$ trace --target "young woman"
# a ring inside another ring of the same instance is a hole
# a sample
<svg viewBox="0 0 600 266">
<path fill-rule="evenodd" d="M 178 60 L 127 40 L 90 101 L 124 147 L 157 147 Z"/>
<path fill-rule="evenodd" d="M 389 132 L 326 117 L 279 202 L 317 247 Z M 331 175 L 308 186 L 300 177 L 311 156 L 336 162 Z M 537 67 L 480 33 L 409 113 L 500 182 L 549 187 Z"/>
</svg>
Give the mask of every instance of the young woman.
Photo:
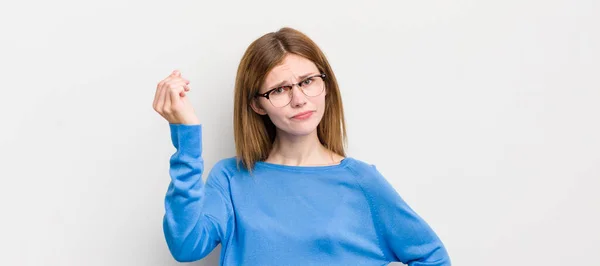
<svg viewBox="0 0 600 266">
<path fill-rule="evenodd" d="M 374 166 L 345 154 L 346 135 L 341 97 L 334 73 L 321 49 L 304 34 L 291 28 L 283 28 L 257 39 L 249 46 L 239 65 L 235 86 L 234 121 L 236 156 L 220 160 L 210 171 L 205 184 L 201 178 L 204 168 L 202 153 L 202 126 L 185 94 L 190 91 L 189 82 L 177 70 L 158 83 L 153 108 L 169 122 L 172 142 L 176 150 L 169 161 L 171 181 L 165 199 L 164 233 L 169 250 L 177 261 L 186 262 L 201 260 L 221 243 L 220 265 L 382 265 L 397 261 L 413 266 L 451 265 L 448 253 L 438 236 L 426 222 L 412 210 Z"/>
</svg>

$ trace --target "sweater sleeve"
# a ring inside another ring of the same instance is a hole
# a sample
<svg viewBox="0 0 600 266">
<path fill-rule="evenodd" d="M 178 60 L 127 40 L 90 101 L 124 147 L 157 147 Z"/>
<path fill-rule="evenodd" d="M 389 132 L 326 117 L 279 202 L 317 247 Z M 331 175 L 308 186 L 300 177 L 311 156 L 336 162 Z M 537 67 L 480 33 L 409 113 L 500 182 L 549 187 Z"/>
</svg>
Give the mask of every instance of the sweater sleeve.
<svg viewBox="0 0 600 266">
<path fill-rule="evenodd" d="M 362 187 L 371 206 L 373 218 L 384 253 L 394 261 L 398 261 L 411 266 L 450 266 L 451 262 L 449 256 L 445 247 L 440 239 L 433 230 L 402 198 L 388 181 L 381 174 L 374 165 L 370 165 L 365 174 L 369 176 L 363 182 Z"/>
<path fill-rule="evenodd" d="M 204 163 L 202 153 L 201 125 L 170 124 L 171 139 L 176 151 L 170 158 L 170 167 L 169 172 L 171 179 L 165 198 L 165 214 L 163 220 L 163 229 L 167 245 L 174 259 L 180 262 L 189 262 L 202 259 L 212 251 L 224 238 L 227 234 L 228 223 L 232 213 L 232 207 L 229 195 L 229 184 L 225 172 L 219 165 L 215 165 L 207 178 L 206 184 L 201 180 L 204 169 Z"/>
</svg>

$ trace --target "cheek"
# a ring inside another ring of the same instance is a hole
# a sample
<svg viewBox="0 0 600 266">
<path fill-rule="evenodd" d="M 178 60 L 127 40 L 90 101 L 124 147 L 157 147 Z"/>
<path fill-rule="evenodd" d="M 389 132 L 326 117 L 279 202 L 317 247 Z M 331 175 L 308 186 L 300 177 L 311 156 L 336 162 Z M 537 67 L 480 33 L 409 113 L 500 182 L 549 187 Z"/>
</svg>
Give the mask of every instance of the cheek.
<svg viewBox="0 0 600 266">
<path fill-rule="evenodd" d="M 278 109 L 270 108 L 269 109 L 265 109 L 267 112 L 267 114 L 273 123 L 277 125 L 280 124 L 277 122 L 285 120 L 285 111 L 284 113 L 282 109 Z"/>
<path fill-rule="evenodd" d="M 321 112 L 325 112 L 324 111 L 326 104 L 326 98 L 324 94 L 323 96 L 319 97 L 319 98 L 316 103 Z"/>
</svg>

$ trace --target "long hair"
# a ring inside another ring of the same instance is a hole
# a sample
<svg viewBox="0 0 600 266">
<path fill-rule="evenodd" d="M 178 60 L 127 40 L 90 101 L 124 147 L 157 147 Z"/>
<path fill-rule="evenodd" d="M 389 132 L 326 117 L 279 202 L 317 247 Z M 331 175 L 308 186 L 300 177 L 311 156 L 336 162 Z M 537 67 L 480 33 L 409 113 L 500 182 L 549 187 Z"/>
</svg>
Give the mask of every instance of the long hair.
<svg viewBox="0 0 600 266">
<path fill-rule="evenodd" d="M 264 84 L 267 74 L 276 66 L 282 63 L 287 54 L 293 54 L 301 56 L 313 62 L 321 73 L 326 74 L 325 82 L 326 90 L 324 115 L 317 128 L 319 141 L 328 149 L 345 157 L 345 148 L 347 140 L 343 107 L 338 85 L 336 78 L 326 57 L 319 47 L 305 34 L 292 28 L 284 27 L 275 32 L 265 34 L 250 44 L 242 58 L 238 67 L 235 84 L 234 101 L 234 134 L 238 167 L 241 162 L 246 169 L 251 172 L 256 162 L 267 159 L 276 136 L 276 128 L 267 115 L 262 116 L 253 111 L 250 105 L 255 95 Z"/>
</svg>

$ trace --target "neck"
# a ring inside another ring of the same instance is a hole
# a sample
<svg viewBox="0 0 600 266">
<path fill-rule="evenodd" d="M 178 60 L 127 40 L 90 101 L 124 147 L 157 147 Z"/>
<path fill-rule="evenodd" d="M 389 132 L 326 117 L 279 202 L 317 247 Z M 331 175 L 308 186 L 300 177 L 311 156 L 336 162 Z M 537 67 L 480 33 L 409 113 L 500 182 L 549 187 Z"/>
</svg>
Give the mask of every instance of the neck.
<svg viewBox="0 0 600 266">
<path fill-rule="evenodd" d="M 272 163 L 286 165 L 303 166 L 326 165 L 335 164 L 334 153 L 330 151 L 321 144 L 318 138 L 317 131 L 315 130 L 310 134 L 303 136 L 294 136 L 285 134 L 284 132 L 278 131 L 273 144 L 273 147 L 266 161 Z"/>
</svg>

